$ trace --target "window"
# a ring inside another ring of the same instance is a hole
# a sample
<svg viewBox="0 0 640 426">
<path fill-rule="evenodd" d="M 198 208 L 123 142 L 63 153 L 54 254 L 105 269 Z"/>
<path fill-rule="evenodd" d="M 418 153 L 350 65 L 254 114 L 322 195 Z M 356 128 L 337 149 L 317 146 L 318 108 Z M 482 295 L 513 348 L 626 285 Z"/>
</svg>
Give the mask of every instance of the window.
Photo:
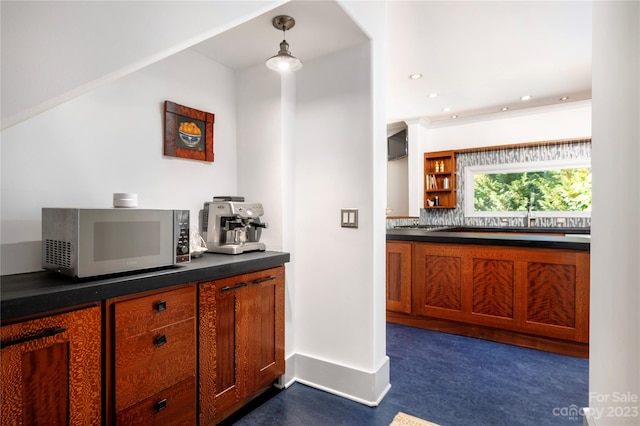
<svg viewBox="0 0 640 426">
<path fill-rule="evenodd" d="M 526 216 L 530 203 L 537 216 L 545 217 L 589 217 L 591 212 L 591 167 L 589 159 L 579 159 L 478 166 L 470 166 L 465 169 L 465 216 L 492 216 L 509 217 Z"/>
</svg>

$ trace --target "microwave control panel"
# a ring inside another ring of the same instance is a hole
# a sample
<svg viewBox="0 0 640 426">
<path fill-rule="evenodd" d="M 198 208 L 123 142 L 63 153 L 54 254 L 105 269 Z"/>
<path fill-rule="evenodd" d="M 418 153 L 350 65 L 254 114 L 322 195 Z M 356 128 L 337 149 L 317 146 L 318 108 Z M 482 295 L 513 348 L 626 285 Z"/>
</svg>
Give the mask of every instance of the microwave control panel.
<svg viewBox="0 0 640 426">
<path fill-rule="evenodd" d="M 190 261 L 190 254 L 189 231 L 190 224 L 189 222 L 190 210 L 174 210 L 174 218 L 175 244 L 176 249 L 175 256 L 175 263 L 182 263 Z"/>
</svg>

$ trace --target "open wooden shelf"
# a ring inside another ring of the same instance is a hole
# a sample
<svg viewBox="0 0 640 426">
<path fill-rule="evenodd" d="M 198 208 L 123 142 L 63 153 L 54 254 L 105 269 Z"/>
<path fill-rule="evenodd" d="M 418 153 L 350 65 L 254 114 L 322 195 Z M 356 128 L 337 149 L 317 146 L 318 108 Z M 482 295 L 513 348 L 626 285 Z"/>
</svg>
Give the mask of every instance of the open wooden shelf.
<svg viewBox="0 0 640 426">
<path fill-rule="evenodd" d="M 439 151 L 441 152 L 424 153 L 424 208 L 431 209 L 455 208 L 457 204 L 456 179 L 456 166 L 455 151 Z M 434 202 L 431 206 L 429 201 Z"/>
</svg>

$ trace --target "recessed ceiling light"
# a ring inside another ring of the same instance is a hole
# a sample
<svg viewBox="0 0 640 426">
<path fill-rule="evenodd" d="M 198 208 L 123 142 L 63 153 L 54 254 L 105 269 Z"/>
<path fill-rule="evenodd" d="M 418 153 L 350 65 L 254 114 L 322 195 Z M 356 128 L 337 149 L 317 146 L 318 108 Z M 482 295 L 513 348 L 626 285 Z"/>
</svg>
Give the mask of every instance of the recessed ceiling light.
<svg viewBox="0 0 640 426">
<path fill-rule="evenodd" d="M 452 115 L 451 118 L 453 119 L 458 118 L 458 115 Z"/>
<path fill-rule="evenodd" d="M 569 98 L 568 96 L 564 96 L 559 99 L 561 101 L 565 101 L 569 99 Z"/>
<path fill-rule="evenodd" d="M 434 98 L 438 97 L 438 93 L 431 93 L 429 94 L 428 95 L 429 98 Z"/>
<path fill-rule="evenodd" d="M 532 97 L 529 95 L 525 95 L 521 97 L 521 100 L 524 101 L 530 100 Z"/>
<path fill-rule="evenodd" d="M 445 112 L 447 112 L 451 111 L 451 108 L 450 107 L 447 107 L 443 108 L 444 113 Z"/>
<path fill-rule="evenodd" d="M 410 79 L 415 80 L 422 78 L 423 75 L 418 73 L 414 73 L 416 74 L 411 74 L 409 77 Z"/>
<path fill-rule="evenodd" d="M 502 106 L 501 111 L 506 111 L 510 108 L 506 107 L 503 107 Z"/>
</svg>

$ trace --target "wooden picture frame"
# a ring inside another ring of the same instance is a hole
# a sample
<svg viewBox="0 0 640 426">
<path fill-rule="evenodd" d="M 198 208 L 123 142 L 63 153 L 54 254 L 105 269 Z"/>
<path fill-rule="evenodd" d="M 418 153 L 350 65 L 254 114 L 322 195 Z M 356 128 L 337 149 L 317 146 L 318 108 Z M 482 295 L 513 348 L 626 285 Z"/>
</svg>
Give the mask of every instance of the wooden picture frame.
<svg viewBox="0 0 640 426">
<path fill-rule="evenodd" d="M 214 138 L 213 127 L 215 119 L 214 114 L 183 106 L 170 101 L 165 101 L 164 106 L 165 115 L 164 126 L 164 155 L 210 162 L 214 162 Z"/>
</svg>

